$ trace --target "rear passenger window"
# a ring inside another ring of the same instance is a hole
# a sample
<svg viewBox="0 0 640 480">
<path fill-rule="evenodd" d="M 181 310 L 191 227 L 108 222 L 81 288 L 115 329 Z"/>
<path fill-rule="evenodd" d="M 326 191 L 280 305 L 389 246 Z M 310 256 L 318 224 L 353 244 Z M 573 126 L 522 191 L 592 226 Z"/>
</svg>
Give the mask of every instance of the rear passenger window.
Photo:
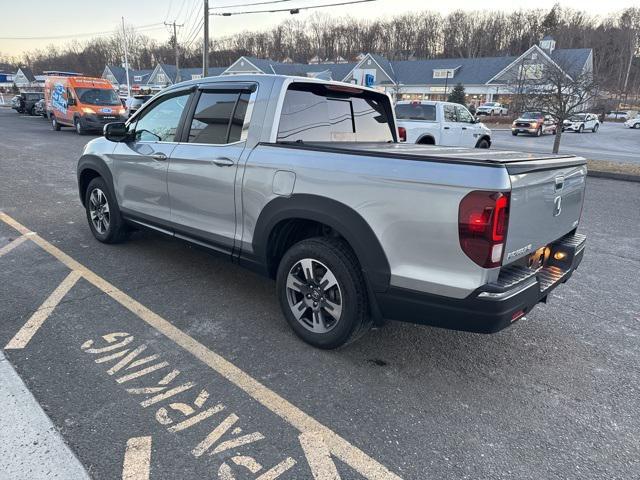
<svg viewBox="0 0 640 480">
<path fill-rule="evenodd" d="M 189 132 L 188 143 L 222 144 L 232 143 L 241 140 L 245 117 L 251 93 L 204 91 L 200 95 L 191 124 Z"/>
<path fill-rule="evenodd" d="M 389 105 L 385 96 L 355 89 L 346 90 L 339 87 L 332 88 L 321 85 L 300 83 L 291 85 L 286 93 L 280 119 L 277 140 L 289 142 L 302 141 L 314 142 L 335 141 L 359 141 L 386 142 L 394 140 L 385 105 Z"/>
<path fill-rule="evenodd" d="M 455 107 L 454 105 L 446 104 L 444 106 L 443 104 L 444 120 L 447 122 L 456 122 L 457 118 L 456 114 Z"/>
</svg>

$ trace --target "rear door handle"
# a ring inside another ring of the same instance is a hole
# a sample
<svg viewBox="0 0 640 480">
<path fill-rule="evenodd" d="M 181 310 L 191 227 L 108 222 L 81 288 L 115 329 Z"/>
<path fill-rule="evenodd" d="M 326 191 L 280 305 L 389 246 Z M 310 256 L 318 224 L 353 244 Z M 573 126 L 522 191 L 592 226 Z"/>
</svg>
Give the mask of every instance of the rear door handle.
<svg viewBox="0 0 640 480">
<path fill-rule="evenodd" d="M 462 130 L 467 130 L 467 127 L 462 127 Z"/>
<path fill-rule="evenodd" d="M 226 157 L 220 157 L 213 160 L 213 163 L 218 166 L 222 167 L 226 166 L 230 166 L 234 165 L 234 161 Z"/>
<path fill-rule="evenodd" d="M 167 155 L 161 152 L 158 152 L 151 155 L 151 157 L 155 160 L 159 161 L 163 161 L 167 159 L 168 158 Z"/>
<path fill-rule="evenodd" d="M 448 130 L 449 129 L 451 128 L 447 126 L 443 127 L 443 128 Z"/>
</svg>

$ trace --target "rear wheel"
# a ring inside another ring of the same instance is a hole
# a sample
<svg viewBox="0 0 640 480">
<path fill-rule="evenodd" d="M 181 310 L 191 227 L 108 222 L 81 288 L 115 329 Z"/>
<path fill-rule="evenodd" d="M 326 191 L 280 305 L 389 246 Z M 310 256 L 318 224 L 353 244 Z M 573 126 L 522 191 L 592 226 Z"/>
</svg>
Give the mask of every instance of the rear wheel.
<svg viewBox="0 0 640 480">
<path fill-rule="evenodd" d="M 542 136 L 542 127 L 538 127 L 538 129 L 536 131 L 535 136 L 538 137 Z"/>
<path fill-rule="evenodd" d="M 640 129 L 640 121 L 639 123 L 635 123 L 633 127 L 632 128 L 636 129 Z"/>
<path fill-rule="evenodd" d="M 512 135 L 515 136 L 519 135 L 518 134 L 518 132 L 516 131 L 512 131 Z"/>
<path fill-rule="evenodd" d="M 55 116 L 52 116 L 51 119 L 52 129 L 56 131 L 60 131 L 61 127 L 57 120 Z"/>
<path fill-rule="evenodd" d="M 92 233 L 97 240 L 104 243 L 117 243 L 123 241 L 128 236 L 129 230 L 121 216 L 118 206 L 114 198 L 112 198 L 105 182 L 101 177 L 97 177 L 90 182 L 85 193 L 85 206 L 87 219 Z"/>
<path fill-rule="evenodd" d="M 304 240 L 291 247 L 284 255 L 279 265 L 276 279 L 277 293 L 283 313 L 289 324 L 299 337 L 313 346 L 325 349 L 333 349 L 354 341 L 368 331 L 372 324 L 372 319 L 368 313 L 365 281 L 358 261 L 348 244 L 341 239 L 325 237 L 317 237 Z"/>
</svg>

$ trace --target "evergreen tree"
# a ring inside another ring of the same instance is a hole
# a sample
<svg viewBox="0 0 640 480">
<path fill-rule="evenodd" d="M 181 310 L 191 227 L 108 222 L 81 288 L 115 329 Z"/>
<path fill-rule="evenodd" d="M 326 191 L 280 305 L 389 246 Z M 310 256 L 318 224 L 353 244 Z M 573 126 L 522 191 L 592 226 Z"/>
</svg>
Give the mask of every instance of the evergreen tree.
<svg viewBox="0 0 640 480">
<path fill-rule="evenodd" d="M 460 83 L 458 83 L 451 92 L 448 96 L 448 102 L 457 103 L 465 106 L 465 90 L 464 86 Z"/>
</svg>

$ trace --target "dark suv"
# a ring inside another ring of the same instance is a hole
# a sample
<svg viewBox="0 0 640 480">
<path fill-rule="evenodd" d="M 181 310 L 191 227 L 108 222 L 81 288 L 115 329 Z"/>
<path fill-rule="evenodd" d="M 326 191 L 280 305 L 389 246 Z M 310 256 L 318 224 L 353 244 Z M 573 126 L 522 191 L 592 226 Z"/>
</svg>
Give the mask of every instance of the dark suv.
<svg viewBox="0 0 640 480">
<path fill-rule="evenodd" d="M 30 115 L 36 115 L 36 109 L 35 105 L 39 100 L 44 99 L 44 93 L 40 92 L 21 92 L 17 97 L 14 108 L 18 113 L 27 113 Z"/>
</svg>

